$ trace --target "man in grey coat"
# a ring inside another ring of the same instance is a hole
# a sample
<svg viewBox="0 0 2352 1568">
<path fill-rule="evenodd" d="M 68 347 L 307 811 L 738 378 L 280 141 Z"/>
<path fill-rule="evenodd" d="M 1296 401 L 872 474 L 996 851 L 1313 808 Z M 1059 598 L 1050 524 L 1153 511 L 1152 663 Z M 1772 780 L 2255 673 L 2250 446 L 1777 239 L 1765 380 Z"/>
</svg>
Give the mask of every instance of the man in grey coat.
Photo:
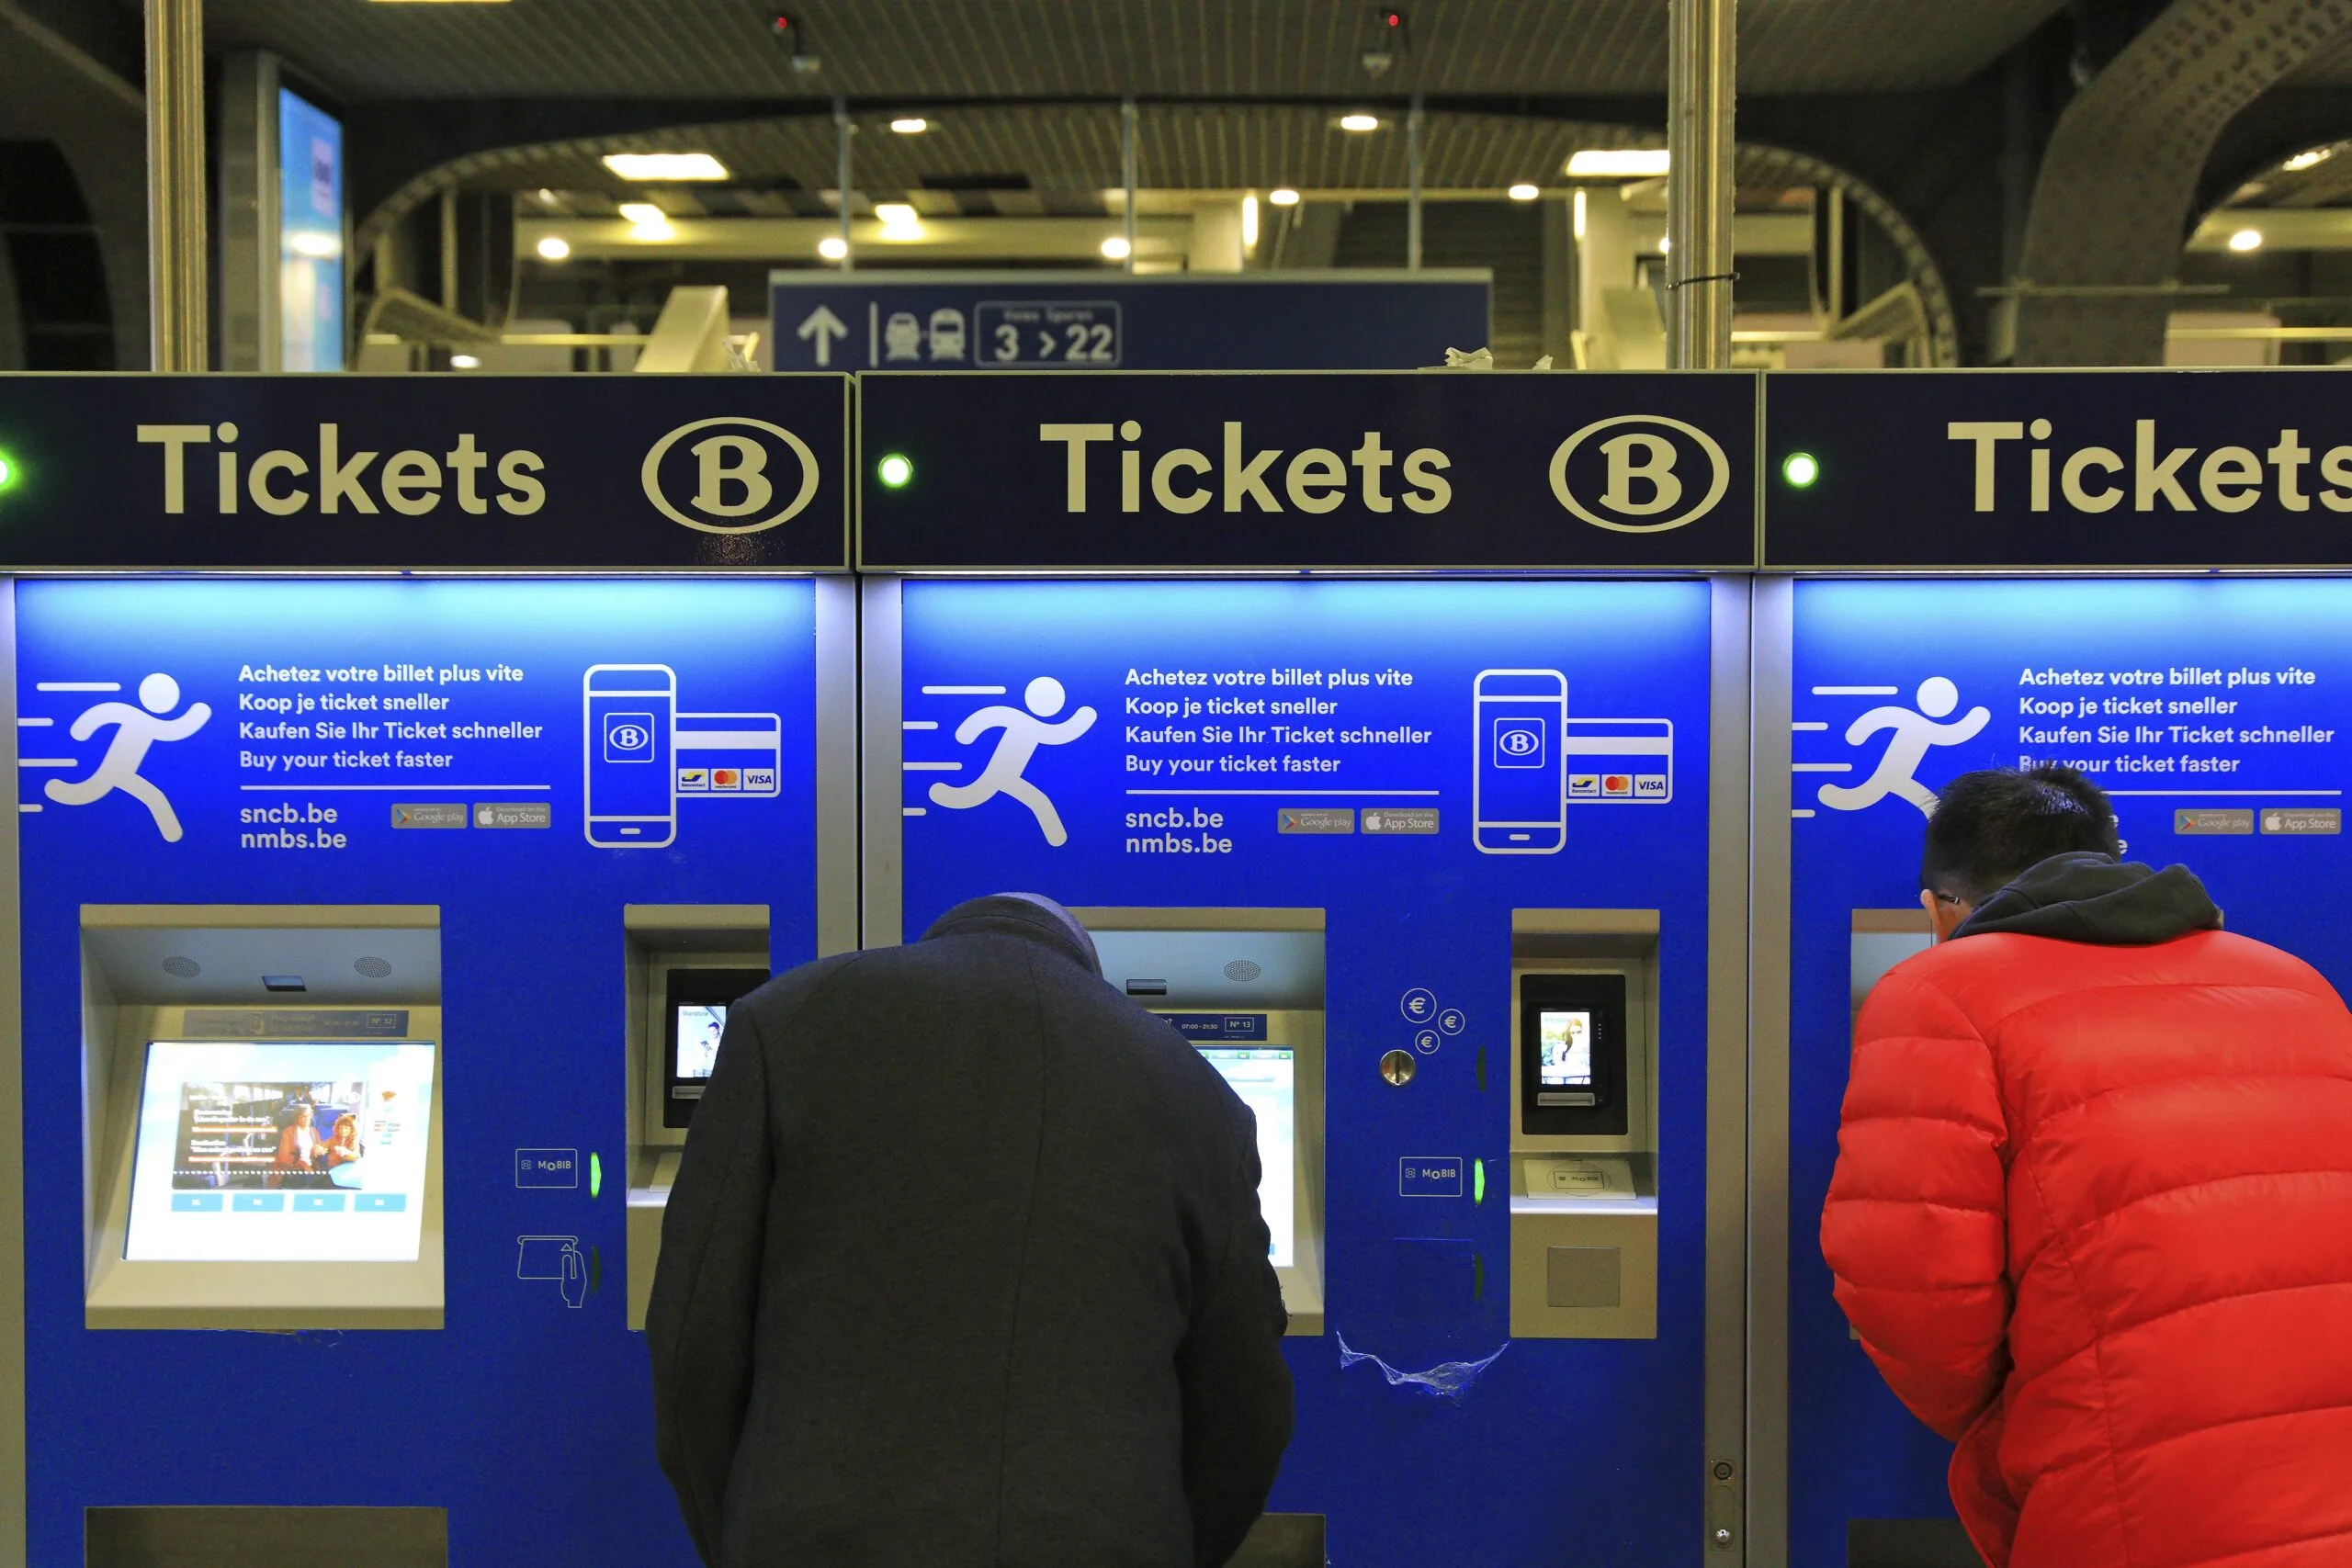
<svg viewBox="0 0 2352 1568">
<path fill-rule="evenodd" d="M 962 1567 L 1206 1568 L 1227 1562 L 1261 1510 L 1292 1429 L 1292 1384 L 1280 1349 L 1286 1321 L 1256 1194 L 1260 1173 L 1251 1112 L 1177 1032 L 1104 983 L 1085 930 L 1050 900 L 1006 894 L 958 906 L 915 944 L 825 959 L 781 976 L 734 1007 L 671 1195 L 648 1323 L 659 1453 L 702 1560 L 717 1568 Z"/>
</svg>

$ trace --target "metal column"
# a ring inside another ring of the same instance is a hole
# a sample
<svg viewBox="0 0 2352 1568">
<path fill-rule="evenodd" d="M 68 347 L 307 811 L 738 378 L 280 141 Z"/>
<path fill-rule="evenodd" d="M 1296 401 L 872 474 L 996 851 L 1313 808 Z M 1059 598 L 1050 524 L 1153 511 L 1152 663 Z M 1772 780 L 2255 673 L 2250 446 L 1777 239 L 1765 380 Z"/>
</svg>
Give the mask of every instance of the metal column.
<svg viewBox="0 0 2352 1568">
<path fill-rule="evenodd" d="M 840 237 L 842 248 L 840 265 L 844 272 L 854 269 L 854 260 L 852 235 L 853 209 L 852 187 L 853 139 L 854 128 L 844 98 L 835 98 L 834 118 L 837 134 L 837 180 L 839 197 Z"/>
<path fill-rule="evenodd" d="M 1138 164 L 1136 141 L 1137 112 L 1135 101 L 1129 98 L 1121 103 L 1121 143 L 1123 197 L 1123 230 L 1126 254 L 1122 258 L 1125 270 L 1131 274 L 1136 270 L 1136 215 Z"/>
<path fill-rule="evenodd" d="M 151 274 L 152 369 L 162 372 L 201 372 L 208 368 L 208 302 L 202 0 L 146 0 L 148 175 Z"/>
<path fill-rule="evenodd" d="M 1669 0 L 1670 66 L 1668 98 L 1668 344 L 1669 365 L 1676 368 L 1724 367 L 1729 365 L 1734 279 L 1733 252 L 1734 134 L 1736 0 Z"/>
<path fill-rule="evenodd" d="M 1408 270 L 1419 271 L 1422 265 L 1422 235 L 1423 112 L 1421 96 L 1417 94 L 1411 99 L 1408 116 L 1408 202 L 1407 265 Z"/>
</svg>

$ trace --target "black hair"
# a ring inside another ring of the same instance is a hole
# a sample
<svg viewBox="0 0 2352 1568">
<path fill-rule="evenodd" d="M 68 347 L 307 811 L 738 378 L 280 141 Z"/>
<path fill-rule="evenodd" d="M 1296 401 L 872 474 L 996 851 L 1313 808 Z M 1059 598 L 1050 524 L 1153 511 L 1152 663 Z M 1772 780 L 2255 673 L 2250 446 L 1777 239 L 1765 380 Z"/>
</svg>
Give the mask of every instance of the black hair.
<svg viewBox="0 0 2352 1568">
<path fill-rule="evenodd" d="M 2107 795 L 2075 768 L 2047 763 L 2026 770 L 1997 769 L 1966 773 L 1946 784 L 1927 827 L 1920 873 L 1922 888 L 1977 905 L 2040 862 L 2069 852 L 2089 852 L 2120 857 L 2121 851 L 2113 810 Z"/>
</svg>

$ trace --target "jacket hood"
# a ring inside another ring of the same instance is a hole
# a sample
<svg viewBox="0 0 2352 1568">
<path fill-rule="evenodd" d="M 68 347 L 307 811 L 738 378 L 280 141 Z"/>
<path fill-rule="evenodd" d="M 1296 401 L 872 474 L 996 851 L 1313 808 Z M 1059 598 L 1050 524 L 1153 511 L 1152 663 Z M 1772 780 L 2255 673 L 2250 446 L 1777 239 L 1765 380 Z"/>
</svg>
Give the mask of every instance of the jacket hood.
<svg viewBox="0 0 2352 1568">
<path fill-rule="evenodd" d="M 928 930 L 922 940 L 972 934 L 1012 935 L 1051 949 L 1099 978 L 1102 973 L 1099 957 L 1090 934 L 1068 909 L 1045 896 L 1024 893 L 1006 893 L 973 899 L 951 908 Z"/>
<path fill-rule="evenodd" d="M 2012 932 L 2100 945 L 2144 945 L 2165 942 L 2198 931 L 2222 929 L 2223 917 L 2200 883 L 2186 867 L 2176 864 L 2160 871 L 2097 852 L 2075 851 L 2040 862 L 1975 908 L 1953 934 L 1953 940 L 1995 932 Z"/>
</svg>

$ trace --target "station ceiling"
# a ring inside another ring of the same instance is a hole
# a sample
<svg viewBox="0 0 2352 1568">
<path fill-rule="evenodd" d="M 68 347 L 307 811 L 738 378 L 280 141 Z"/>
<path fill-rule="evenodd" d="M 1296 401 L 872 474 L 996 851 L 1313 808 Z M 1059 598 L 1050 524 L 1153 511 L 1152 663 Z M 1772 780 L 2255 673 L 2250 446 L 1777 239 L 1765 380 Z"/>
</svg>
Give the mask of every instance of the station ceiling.
<svg viewBox="0 0 2352 1568">
<path fill-rule="evenodd" d="M 267 47 L 351 100 L 487 97 L 909 99 L 1158 97 L 1345 99 L 1419 93 L 1456 96 L 1648 95 L 1664 91 L 1668 51 L 1665 0 L 1398 0 L 1408 37 L 1393 67 L 1374 78 L 1361 64 L 1378 7 L 1357 0 L 808 0 L 765 6 L 744 0 L 512 0 L 497 5 L 391 5 L 365 0 L 208 0 L 206 27 L 214 48 Z M 1897 92 L 1948 86 L 1969 78 L 2062 8 L 2065 0 L 1742 0 L 1739 85 L 1751 95 Z M 770 30 L 778 11 L 791 16 L 820 69 L 797 73 Z"/>
</svg>

